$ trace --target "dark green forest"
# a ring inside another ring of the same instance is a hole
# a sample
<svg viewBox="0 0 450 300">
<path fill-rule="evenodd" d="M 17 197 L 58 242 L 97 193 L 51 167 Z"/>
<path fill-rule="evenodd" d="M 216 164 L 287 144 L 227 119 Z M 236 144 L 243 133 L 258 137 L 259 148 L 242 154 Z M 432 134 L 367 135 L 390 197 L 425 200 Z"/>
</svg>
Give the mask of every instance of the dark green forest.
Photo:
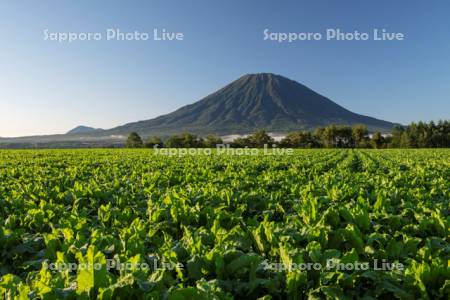
<svg viewBox="0 0 450 300">
<path fill-rule="evenodd" d="M 266 145 L 270 147 L 295 148 L 375 148 L 379 149 L 384 148 L 446 148 L 450 147 L 450 121 L 445 120 L 437 122 L 414 122 L 406 126 L 399 126 L 395 127 L 390 134 L 383 134 L 378 131 L 371 133 L 365 125 L 332 125 L 318 128 L 313 131 L 297 131 L 289 133 L 281 141 L 276 141 L 263 129 L 258 130 L 252 134 L 245 137 L 236 138 L 229 145 L 236 148 L 249 147 L 260 148 Z M 158 147 L 181 148 L 193 148 L 214 147 L 218 144 L 224 144 L 223 140 L 219 136 L 209 135 L 205 137 L 200 137 L 194 134 L 186 132 L 181 134 L 171 136 L 165 139 L 157 136 L 153 136 L 143 140 L 137 133 L 133 132 L 129 135 L 126 145 L 129 148 L 137 148 L 144 147 L 151 148 Z"/>
</svg>

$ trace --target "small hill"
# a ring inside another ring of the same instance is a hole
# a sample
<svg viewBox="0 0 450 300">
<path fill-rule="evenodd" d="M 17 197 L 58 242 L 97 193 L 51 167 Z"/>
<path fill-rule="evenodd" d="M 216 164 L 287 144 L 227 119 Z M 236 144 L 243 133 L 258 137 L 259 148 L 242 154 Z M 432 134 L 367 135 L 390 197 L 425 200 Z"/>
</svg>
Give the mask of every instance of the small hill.
<svg viewBox="0 0 450 300">
<path fill-rule="evenodd" d="M 94 132 L 103 131 L 103 129 L 95 128 L 81 125 L 72 129 L 65 134 L 77 134 L 90 133 Z"/>
</svg>

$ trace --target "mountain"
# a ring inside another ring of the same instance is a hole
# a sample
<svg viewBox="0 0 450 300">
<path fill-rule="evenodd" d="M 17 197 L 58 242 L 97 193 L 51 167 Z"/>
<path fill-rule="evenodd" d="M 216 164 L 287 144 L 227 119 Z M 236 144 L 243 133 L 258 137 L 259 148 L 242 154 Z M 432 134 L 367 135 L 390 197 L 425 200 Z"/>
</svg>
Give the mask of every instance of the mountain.
<svg viewBox="0 0 450 300">
<path fill-rule="evenodd" d="M 299 130 L 307 130 L 332 124 L 364 124 L 372 131 L 390 132 L 396 124 L 351 112 L 327 98 L 299 83 L 279 75 L 267 73 L 245 75 L 215 92 L 192 104 L 184 106 L 173 112 L 153 119 L 130 123 L 110 129 L 97 129 L 85 126 L 79 126 L 64 134 L 22 137 L 14 138 L 0 138 L 0 147 L 70 147 L 89 146 L 96 147 L 121 145 L 129 133 L 135 131 L 144 137 L 152 135 L 166 136 L 187 131 L 199 135 L 214 134 L 226 136 L 245 134 L 253 132 L 257 129 L 265 129 L 273 134 L 283 134 L 290 131 Z"/>
<path fill-rule="evenodd" d="M 103 129 L 95 128 L 81 125 L 72 129 L 65 134 L 77 134 L 90 133 L 99 131 L 103 131 Z"/>
<path fill-rule="evenodd" d="M 199 134 L 213 133 L 222 135 L 227 134 L 239 134 L 251 132 L 260 127 L 272 132 L 284 132 L 303 129 L 311 129 L 332 124 L 365 124 L 371 130 L 390 131 L 395 124 L 385 121 L 354 113 L 299 83 L 279 75 L 267 73 L 245 75 L 210 95 L 193 104 L 184 106 L 173 112 L 153 119 L 126 124 L 106 131 L 105 133 L 114 134 L 125 134 L 135 131 L 142 135 L 165 135 L 187 131 Z"/>
</svg>

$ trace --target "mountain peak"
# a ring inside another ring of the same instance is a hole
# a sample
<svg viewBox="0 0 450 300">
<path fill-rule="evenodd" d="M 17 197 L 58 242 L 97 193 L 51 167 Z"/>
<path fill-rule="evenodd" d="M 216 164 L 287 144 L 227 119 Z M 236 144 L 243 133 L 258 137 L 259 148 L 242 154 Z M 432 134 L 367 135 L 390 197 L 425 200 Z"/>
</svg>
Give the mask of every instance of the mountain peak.
<svg viewBox="0 0 450 300">
<path fill-rule="evenodd" d="M 272 73 L 267 72 L 264 72 L 260 73 L 249 73 L 242 76 L 243 77 L 249 77 L 263 79 L 274 77 L 281 77 L 283 76 Z"/>
<path fill-rule="evenodd" d="M 270 81 L 275 79 L 276 80 L 289 80 L 289 79 L 280 75 L 272 73 L 249 73 L 251 74 L 246 74 L 239 78 L 242 79 L 248 80 L 263 81 Z"/>
</svg>

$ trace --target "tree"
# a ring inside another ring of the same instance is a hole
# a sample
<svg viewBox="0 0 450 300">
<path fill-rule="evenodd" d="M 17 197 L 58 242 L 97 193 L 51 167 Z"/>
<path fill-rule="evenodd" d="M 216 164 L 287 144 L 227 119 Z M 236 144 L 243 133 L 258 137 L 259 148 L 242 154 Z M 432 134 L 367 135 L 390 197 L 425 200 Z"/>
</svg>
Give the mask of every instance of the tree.
<svg viewBox="0 0 450 300">
<path fill-rule="evenodd" d="M 404 131 L 401 135 L 399 147 L 404 148 L 408 148 L 412 147 L 411 137 L 407 131 Z"/>
<path fill-rule="evenodd" d="M 218 146 L 216 145 L 223 144 L 223 140 L 219 137 L 214 135 L 207 135 L 203 143 L 205 147 L 210 148 L 214 148 Z"/>
<path fill-rule="evenodd" d="M 136 132 L 133 132 L 129 134 L 129 135 L 126 142 L 126 147 L 129 148 L 142 148 L 143 146 L 143 142 L 141 138 Z"/>
<path fill-rule="evenodd" d="M 324 139 L 324 134 L 325 128 L 321 127 L 317 127 L 319 128 L 316 128 L 313 134 L 314 139 L 316 143 L 317 143 L 319 147 L 323 147 L 325 145 L 324 143 L 325 137 Z"/>
<path fill-rule="evenodd" d="M 378 149 L 382 147 L 384 140 L 384 139 L 380 132 L 378 131 L 372 135 L 372 137 L 371 141 L 374 148 Z"/>
<path fill-rule="evenodd" d="M 177 135 L 172 135 L 174 136 L 169 137 L 167 141 L 166 142 L 167 147 L 172 148 L 179 148 L 183 147 L 183 138 L 181 136 Z"/>
<path fill-rule="evenodd" d="M 250 140 L 246 137 L 237 137 L 236 140 L 235 138 L 231 144 L 231 146 L 234 148 L 240 148 L 249 147 L 251 144 Z"/>
<path fill-rule="evenodd" d="M 196 135 L 186 132 L 184 133 L 183 133 L 181 137 L 182 139 L 183 147 L 188 148 L 193 148 L 200 147 L 202 146 L 200 141 L 199 140 Z"/>
<path fill-rule="evenodd" d="M 392 140 L 391 147 L 415 148 L 438 147 L 449 147 L 450 143 L 450 138 L 449 121 L 439 121 L 437 124 L 432 121 L 428 123 L 422 122 L 417 123 L 413 122 L 407 126 L 394 128 L 392 132 Z"/>
<path fill-rule="evenodd" d="M 390 146 L 394 148 L 401 147 L 402 135 L 405 130 L 402 126 L 395 126 L 392 131 L 392 137 Z"/>
<path fill-rule="evenodd" d="M 351 127 L 345 125 L 339 126 L 333 125 L 325 127 L 323 131 L 321 136 L 322 142 L 325 146 L 329 148 L 336 147 L 349 147 L 353 145 L 352 131 Z"/>
<path fill-rule="evenodd" d="M 163 147 L 163 142 L 161 138 L 156 136 L 155 136 L 148 138 L 145 142 L 145 147 L 150 148 L 152 148 L 156 146 L 159 147 Z"/>
<path fill-rule="evenodd" d="M 265 130 L 259 129 L 261 130 L 258 130 L 253 134 L 248 137 L 248 141 L 249 140 L 251 145 L 248 146 L 256 147 L 260 147 L 261 148 L 265 146 L 263 145 L 269 145 L 273 143 L 275 143 L 274 142 L 273 138 L 268 135 Z"/>
<path fill-rule="evenodd" d="M 202 147 L 203 145 L 203 140 L 198 138 L 197 137 L 197 136 L 187 132 L 184 133 L 180 135 L 174 135 L 169 138 L 166 142 L 166 145 L 171 148 L 191 148 Z"/>
<path fill-rule="evenodd" d="M 365 147 L 367 146 L 366 142 L 366 138 L 368 134 L 368 130 L 366 126 L 361 124 L 357 124 L 352 126 L 352 136 L 353 142 L 355 147 Z"/>
<path fill-rule="evenodd" d="M 324 147 L 331 148 L 336 146 L 337 127 L 335 125 L 332 125 L 325 127 L 323 131 L 321 136 L 323 144 L 326 146 Z"/>
<path fill-rule="evenodd" d="M 299 131 L 297 132 L 289 133 L 287 136 L 280 141 L 280 146 L 283 147 L 293 147 L 310 148 L 315 147 L 317 144 L 314 137 L 311 132 L 305 131 Z"/>
</svg>

